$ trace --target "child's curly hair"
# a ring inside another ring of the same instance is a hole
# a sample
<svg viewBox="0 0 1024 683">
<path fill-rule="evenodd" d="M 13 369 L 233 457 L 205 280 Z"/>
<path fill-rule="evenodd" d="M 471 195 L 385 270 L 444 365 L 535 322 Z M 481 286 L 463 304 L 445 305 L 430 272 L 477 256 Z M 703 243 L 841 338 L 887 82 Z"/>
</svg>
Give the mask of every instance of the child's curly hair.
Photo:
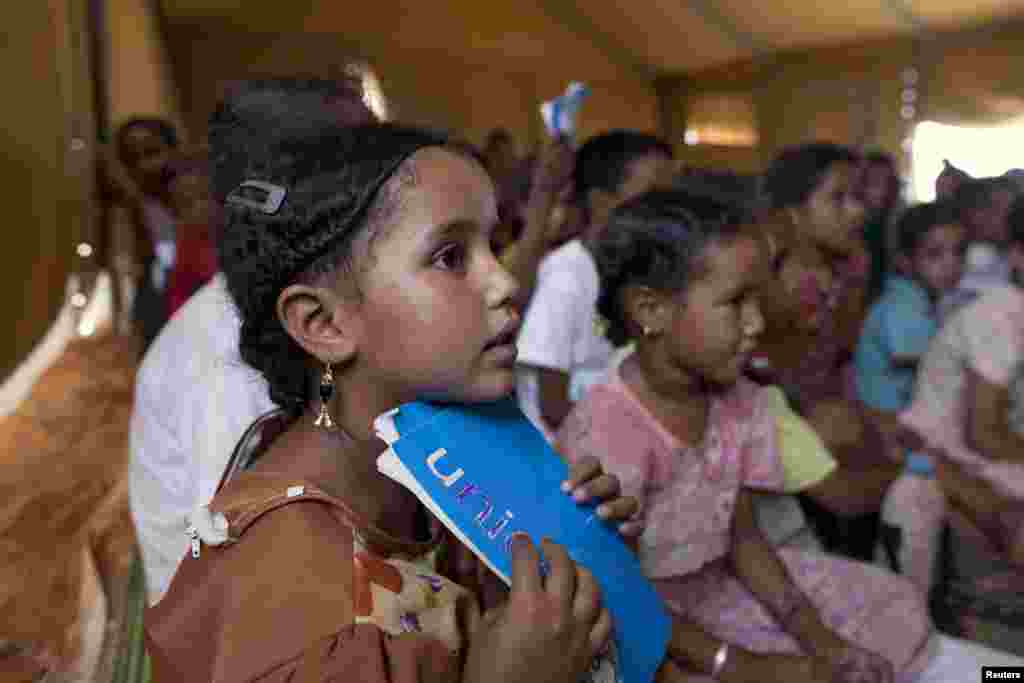
<svg viewBox="0 0 1024 683">
<path fill-rule="evenodd" d="M 672 293 L 684 291 L 701 272 L 701 258 L 709 244 L 737 236 L 750 218 L 745 210 L 707 197 L 674 190 L 657 190 L 642 195 L 619 206 L 595 242 L 593 252 L 600 279 L 600 293 L 596 306 L 605 335 L 614 346 L 623 346 L 637 334 L 636 326 L 623 307 L 623 292 L 629 286 L 640 286 Z"/>
<path fill-rule="evenodd" d="M 345 277 L 357 273 L 352 246 L 356 238 L 366 235 L 371 243 L 379 228 L 399 205 L 400 190 L 415 181 L 414 173 L 402 164 L 420 148 L 446 145 L 445 137 L 417 129 L 376 122 L 347 126 L 338 120 L 338 110 L 326 105 L 323 83 L 303 82 L 285 92 L 261 82 L 238 90 L 216 109 L 209 122 L 210 158 L 214 194 L 224 200 L 224 218 L 218 254 L 227 285 L 241 317 L 239 349 L 242 359 L 265 375 L 273 402 L 297 415 L 309 401 L 309 356 L 290 336 L 277 316 L 276 301 L 285 287 L 298 281 L 308 282 L 338 271 Z M 253 208 L 260 203 L 236 200 L 248 190 L 239 187 L 248 180 L 280 187 L 285 195 L 279 207 Z"/>
</svg>

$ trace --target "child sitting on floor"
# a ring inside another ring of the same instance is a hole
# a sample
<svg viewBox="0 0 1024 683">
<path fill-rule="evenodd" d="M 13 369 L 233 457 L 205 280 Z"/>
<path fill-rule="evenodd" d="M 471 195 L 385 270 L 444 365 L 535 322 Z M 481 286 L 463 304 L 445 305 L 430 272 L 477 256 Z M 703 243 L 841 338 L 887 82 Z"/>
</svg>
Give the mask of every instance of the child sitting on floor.
<svg viewBox="0 0 1024 683">
<path fill-rule="evenodd" d="M 1024 565 L 1024 440 L 1021 363 L 1024 358 L 1024 290 L 1021 285 L 1024 268 L 1024 200 L 1018 200 L 1010 215 L 1010 241 L 1008 259 L 1013 285 L 991 290 L 955 314 L 942 329 L 921 364 L 913 402 L 901 418 L 933 451 L 966 468 L 971 473 L 989 482 L 1006 503 L 1001 512 L 983 523 L 1004 556 L 1019 565 Z M 968 517 L 983 517 L 967 509 Z"/>
<path fill-rule="evenodd" d="M 602 283 L 598 309 L 606 322 L 609 339 L 618 346 L 634 339 L 637 349 L 617 367 L 608 383 L 595 386 L 571 412 L 559 435 L 570 460 L 594 455 L 619 478 L 624 492 L 639 498 L 647 524 L 638 546 L 641 563 L 678 619 L 670 652 L 688 665 L 696 680 L 747 681 L 961 681 L 976 675 L 978 662 L 955 643 L 935 637 L 921 597 L 909 582 L 876 567 L 789 548 L 773 549 L 754 520 L 753 490 L 783 491 L 785 479 L 777 447 L 777 422 L 769 392 L 742 378 L 742 372 L 764 326 L 757 297 L 769 271 L 763 237 L 746 232 L 727 208 L 713 201 L 670 192 L 650 192 L 619 207 L 595 244 L 594 253 Z M 941 662 L 933 657 L 936 648 L 948 650 Z"/>
<path fill-rule="evenodd" d="M 944 203 L 928 203 L 909 208 L 899 222 L 899 252 L 895 258 L 901 274 L 889 276 L 884 294 L 872 307 L 863 328 L 855 356 L 856 377 L 858 396 L 878 426 L 887 434 L 892 434 L 898 413 L 910 404 L 917 367 L 938 329 L 938 306 L 943 296 L 955 288 L 962 272 L 966 236 L 952 206 Z M 917 453 L 909 453 L 905 465 L 905 474 L 887 493 L 883 507 L 887 534 L 895 534 L 892 548 L 900 571 L 918 585 L 926 596 L 931 589 L 936 545 L 944 511 L 941 494 L 933 477 L 928 459 Z M 896 446 L 891 452 L 899 459 L 903 454 Z"/>
</svg>

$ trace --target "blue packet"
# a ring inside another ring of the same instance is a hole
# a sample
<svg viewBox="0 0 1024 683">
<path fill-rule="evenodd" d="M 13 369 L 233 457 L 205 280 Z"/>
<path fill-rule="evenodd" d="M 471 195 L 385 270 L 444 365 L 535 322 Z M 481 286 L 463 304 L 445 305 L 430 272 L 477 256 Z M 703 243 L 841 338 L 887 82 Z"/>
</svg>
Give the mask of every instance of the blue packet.
<svg viewBox="0 0 1024 683">
<path fill-rule="evenodd" d="M 403 405 L 376 419 L 376 432 L 390 447 L 377 461 L 378 470 L 410 489 L 432 513 L 505 582 L 510 583 L 511 561 L 510 540 L 516 532 L 526 532 L 536 545 L 544 536 L 563 546 L 574 560 L 591 571 L 601 587 L 602 597 L 614 620 L 613 642 L 608 654 L 595 661 L 590 680 L 620 683 L 646 683 L 653 680 L 666 652 L 671 629 L 671 620 L 658 593 L 644 576 L 637 558 L 612 525 L 597 517 L 595 505 L 579 505 L 559 487 L 569 474 L 567 465 L 519 409 L 514 399 L 468 406 L 417 402 Z"/>
</svg>

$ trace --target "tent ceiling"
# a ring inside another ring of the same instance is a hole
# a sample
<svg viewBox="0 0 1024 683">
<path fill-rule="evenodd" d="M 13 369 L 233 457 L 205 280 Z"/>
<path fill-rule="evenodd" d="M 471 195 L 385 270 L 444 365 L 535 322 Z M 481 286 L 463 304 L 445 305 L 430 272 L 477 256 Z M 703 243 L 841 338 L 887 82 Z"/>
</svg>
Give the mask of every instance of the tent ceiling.
<svg viewBox="0 0 1024 683">
<path fill-rule="evenodd" d="M 346 43 L 380 48 L 384 43 L 402 51 L 446 53 L 474 63 L 499 65 L 509 71 L 538 69 L 556 59 L 561 70 L 577 69 L 580 78 L 614 78 L 626 72 L 646 77 L 690 72 L 786 49 L 862 41 L 924 30 L 942 30 L 1024 16 L 1024 0 L 847 0 L 841 3 L 806 0 L 612 0 L 578 3 L 573 0 L 453 0 L 430 4 L 417 0 L 379 0 L 355 5 L 334 0 L 295 0 L 285 3 L 260 3 L 242 0 L 161 0 L 164 12 L 170 22 L 199 22 L 210 19 L 224 20 L 256 32 L 306 31 L 339 33 Z"/>
</svg>

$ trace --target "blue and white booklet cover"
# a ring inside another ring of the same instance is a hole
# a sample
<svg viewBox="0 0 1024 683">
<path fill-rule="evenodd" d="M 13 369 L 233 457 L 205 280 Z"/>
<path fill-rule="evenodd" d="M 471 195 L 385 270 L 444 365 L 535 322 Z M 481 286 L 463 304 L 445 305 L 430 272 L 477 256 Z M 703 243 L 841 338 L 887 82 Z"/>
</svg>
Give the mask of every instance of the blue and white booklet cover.
<svg viewBox="0 0 1024 683">
<path fill-rule="evenodd" d="M 589 680 L 604 683 L 647 683 L 653 680 L 666 652 L 672 624 L 661 599 L 642 573 L 638 560 L 612 525 L 598 518 L 593 505 L 578 505 L 559 488 L 568 475 L 568 466 L 527 419 L 513 399 L 493 403 L 468 406 L 416 402 L 400 406 L 376 419 L 375 431 L 390 447 L 377 459 L 378 470 L 411 490 L 424 505 L 498 576 L 510 583 L 511 557 L 508 543 L 515 532 L 526 532 L 535 543 L 545 536 L 564 546 L 573 559 L 590 570 L 600 584 L 603 600 L 614 620 L 614 638 L 608 654 L 595 663 Z"/>
</svg>

